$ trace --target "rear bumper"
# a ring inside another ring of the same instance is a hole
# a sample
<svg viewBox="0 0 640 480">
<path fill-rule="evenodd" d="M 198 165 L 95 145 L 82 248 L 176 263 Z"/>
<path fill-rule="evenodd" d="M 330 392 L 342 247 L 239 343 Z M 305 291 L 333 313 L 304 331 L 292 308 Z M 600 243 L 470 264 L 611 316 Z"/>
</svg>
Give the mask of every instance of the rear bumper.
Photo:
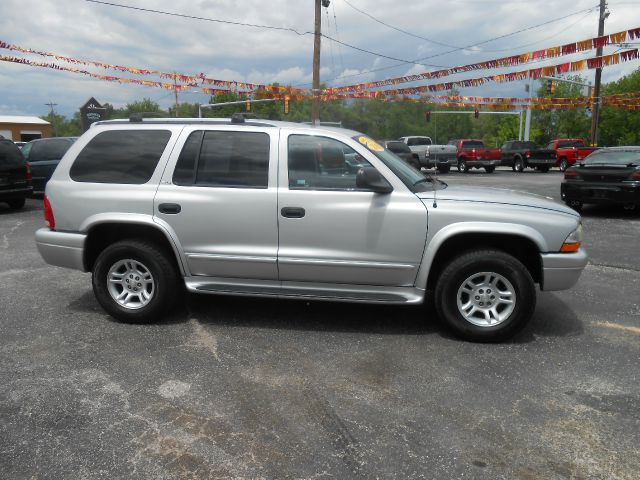
<svg viewBox="0 0 640 480">
<path fill-rule="evenodd" d="M 562 290 L 568 289 L 575 285 L 588 262 L 588 257 L 586 251 L 581 248 L 578 252 L 572 253 L 553 253 L 541 254 L 543 272 L 543 276 L 541 286 L 541 290 L 547 291 Z"/>
<path fill-rule="evenodd" d="M 33 189 L 29 186 L 30 187 L 10 188 L 6 188 L 0 189 L 0 201 L 13 200 L 18 199 L 25 198 L 29 197 L 32 193 Z"/>
<path fill-rule="evenodd" d="M 35 238 L 37 247 L 40 254 L 47 263 L 52 265 L 79 270 L 86 271 L 84 264 L 84 247 L 87 236 L 83 234 L 52 231 L 46 228 L 37 229 Z"/>
<path fill-rule="evenodd" d="M 633 204 L 640 205 L 640 182 L 616 183 L 575 182 L 563 182 L 561 185 L 561 197 L 563 201 L 578 201 L 589 204 Z"/>
<path fill-rule="evenodd" d="M 466 164 L 470 167 L 476 167 L 499 166 L 501 162 L 501 160 L 499 159 L 495 159 L 491 160 L 487 159 L 468 159 Z"/>
<path fill-rule="evenodd" d="M 547 165 L 551 167 L 556 165 L 556 158 L 542 159 L 530 158 L 526 160 L 528 164 L 534 166 L 543 166 Z"/>
</svg>

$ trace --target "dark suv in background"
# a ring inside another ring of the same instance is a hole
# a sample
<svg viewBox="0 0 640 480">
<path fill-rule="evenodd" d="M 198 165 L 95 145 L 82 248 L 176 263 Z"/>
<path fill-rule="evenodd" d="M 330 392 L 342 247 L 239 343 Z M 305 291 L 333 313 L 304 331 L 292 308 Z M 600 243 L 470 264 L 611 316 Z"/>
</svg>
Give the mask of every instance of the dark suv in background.
<svg viewBox="0 0 640 480">
<path fill-rule="evenodd" d="M 45 187 L 53 172 L 63 156 L 78 137 L 56 137 L 33 140 L 24 145 L 22 149 L 22 153 L 31 166 L 32 175 L 33 193 L 38 194 L 44 193 Z"/>
<path fill-rule="evenodd" d="M 32 194 L 31 175 L 29 165 L 25 160 L 18 147 L 10 140 L 0 137 L 0 202 L 7 202 L 11 208 L 20 208 L 24 206 L 26 198 Z"/>
</svg>

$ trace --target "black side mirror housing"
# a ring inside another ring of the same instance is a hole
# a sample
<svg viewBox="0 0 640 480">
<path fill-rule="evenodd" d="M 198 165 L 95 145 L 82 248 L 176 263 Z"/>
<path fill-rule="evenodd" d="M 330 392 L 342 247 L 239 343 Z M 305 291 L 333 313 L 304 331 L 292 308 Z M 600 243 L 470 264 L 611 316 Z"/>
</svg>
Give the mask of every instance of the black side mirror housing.
<svg viewBox="0 0 640 480">
<path fill-rule="evenodd" d="M 392 192 L 393 188 L 381 174 L 373 167 L 361 167 L 356 174 L 356 188 L 369 190 L 376 193 L 387 194 Z"/>
</svg>

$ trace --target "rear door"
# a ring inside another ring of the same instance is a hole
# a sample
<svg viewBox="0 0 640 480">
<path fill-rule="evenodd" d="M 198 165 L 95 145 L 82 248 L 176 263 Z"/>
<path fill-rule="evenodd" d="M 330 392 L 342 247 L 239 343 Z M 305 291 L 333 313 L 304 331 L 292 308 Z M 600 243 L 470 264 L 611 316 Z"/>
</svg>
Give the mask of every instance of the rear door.
<svg viewBox="0 0 640 480">
<path fill-rule="evenodd" d="M 208 277 L 277 280 L 277 203 L 276 178 L 278 154 L 277 142 L 278 132 L 277 128 L 225 125 L 216 127 L 196 126 L 185 127 L 178 140 L 164 174 L 154 202 L 154 216 L 171 227 L 176 234 L 184 252 L 191 275 Z"/>
<path fill-rule="evenodd" d="M 305 134 L 282 130 L 280 141 L 280 163 L 278 197 L 279 233 L 278 264 L 280 280 L 284 282 L 303 282 L 390 286 L 413 286 L 426 242 L 427 212 L 422 202 L 410 191 L 370 152 L 353 140 L 338 136 Z M 357 188 L 356 179 L 357 169 L 350 169 L 344 157 L 358 155 L 362 166 L 374 166 L 394 188 L 392 193 L 382 194 Z"/>
</svg>

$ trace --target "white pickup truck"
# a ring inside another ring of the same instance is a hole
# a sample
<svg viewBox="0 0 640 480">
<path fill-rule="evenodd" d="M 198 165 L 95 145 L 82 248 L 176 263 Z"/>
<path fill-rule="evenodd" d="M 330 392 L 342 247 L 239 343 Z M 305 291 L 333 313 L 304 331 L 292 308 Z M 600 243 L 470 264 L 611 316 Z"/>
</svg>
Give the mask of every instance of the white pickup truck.
<svg viewBox="0 0 640 480">
<path fill-rule="evenodd" d="M 457 165 L 457 150 L 455 146 L 449 145 L 434 145 L 430 137 L 426 136 L 405 136 L 397 139 L 408 145 L 411 151 L 418 154 L 421 167 L 429 168 L 436 167 L 440 173 L 448 173 L 452 166 Z"/>
</svg>

